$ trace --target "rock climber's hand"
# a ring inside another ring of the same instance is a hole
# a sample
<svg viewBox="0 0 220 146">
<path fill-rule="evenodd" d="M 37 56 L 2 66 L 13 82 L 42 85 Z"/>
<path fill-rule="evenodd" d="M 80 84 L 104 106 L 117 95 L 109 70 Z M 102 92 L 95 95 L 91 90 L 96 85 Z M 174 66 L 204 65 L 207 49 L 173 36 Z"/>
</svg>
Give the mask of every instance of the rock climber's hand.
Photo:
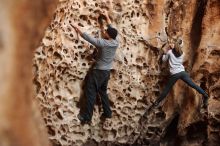
<svg viewBox="0 0 220 146">
<path fill-rule="evenodd" d="M 164 46 L 163 44 L 162 50 L 164 53 L 168 53 L 167 52 L 170 48 L 167 42 Z"/>
<path fill-rule="evenodd" d="M 70 24 L 76 31 L 76 32 L 82 36 L 82 33 L 80 29 L 76 26 L 72 24 Z"/>
<path fill-rule="evenodd" d="M 105 10 L 103 13 L 103 14 L 106 18 L 108 26 L 109 25 L 111 24 L 111 20 L 110 19 L 107 11 Z"/>
<path fill-rule="evenodd" d="M 104 17 L 105 16 L 108 17 L 108 13 L 105 9 L 103 12 Z"/>
</svg>

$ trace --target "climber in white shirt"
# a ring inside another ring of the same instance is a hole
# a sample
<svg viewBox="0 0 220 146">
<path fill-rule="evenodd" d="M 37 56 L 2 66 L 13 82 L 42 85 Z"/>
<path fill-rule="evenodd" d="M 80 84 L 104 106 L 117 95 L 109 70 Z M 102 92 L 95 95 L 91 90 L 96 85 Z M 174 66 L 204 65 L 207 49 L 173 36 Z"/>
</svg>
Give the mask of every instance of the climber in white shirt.
<svg viewBox="0 0 220 146">
<path fill-rule="evenodd" d="M 162 57 L 163 62 L 168 61 L 169 65 L 169 69 L 171 74 L 165 87 L 160 95 L 155 102 L 154 102 L 152 107 L 151 108 L 159 105 L 160 102 L 166 97 L 168 93 L 171 89 L 178 79 L 180 79 L 186 83 L 188 85 L 196 90 L 201 94 L 203 95 L 203 103 L 202 107 L 205 108 L 207 107 L 208 103 L 208 94 L 200 87 L 193 82 L 188 74 L 185 70 L 184 65 L 183 67 L 184 51 L 183 53 L 181 44 L 183 43 L 181 39 L 177 39 L 179 40 L 175 40 L 169 44 L 169 48 L 163 48 L 164 53 Z"/>
</svg>

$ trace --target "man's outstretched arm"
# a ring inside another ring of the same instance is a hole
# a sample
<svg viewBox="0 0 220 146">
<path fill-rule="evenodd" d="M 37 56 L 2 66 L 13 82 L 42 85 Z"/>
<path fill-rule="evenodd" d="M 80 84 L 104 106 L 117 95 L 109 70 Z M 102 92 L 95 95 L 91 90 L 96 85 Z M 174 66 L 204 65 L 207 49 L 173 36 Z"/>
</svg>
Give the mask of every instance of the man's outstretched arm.
<svg viewBox="0 0 220 146">
<path fill-rule="evenodd" d="M 100 15 L 104 16 L 107 23 L 107 27 L 111 27 L 111 20 L 110 19 L 107 11 L 105 11 Z M 106 36 L 106 30 L 104 29 L 104 25 L 103 24 L 100 26 L 101 30 L 101 35 L 104 39 Z"/>
<path fill-rule="evenodd" d="M 169 45 L 167 44 L 163 46 L 162 49 L 163 53 L 162 60 L 164 62 L 168 60 L 169 56 L 168 52 L 169 50 Z"/>
<path fill-rule="evenodd" d="M 82 31 L 77 27 L 71 24 L 71 26 L 75 29 L 78 34 L 81 34 L 79 35 L 93 45 L 99 48 L 99 47 L 103 47 L 103 43 L 101 39 L 98 39 L 91 36 L 86 33 L 82 33 Z"/>
<path fill-rule="evenodd" d="M 107 25 L 111 25 L 111 20 L 110 19 L 107 11 L 105 11 L 103 15 L 107 18 L 106 19 Z"/>
<path fill-rule="evenodd" d="M 75 30 L 79 35 L 80 33 L 81 38 L 82 37 L 82 33 L 83 34 L 81 30 L 77 27 L 71 24 L 70 24 Z"/>
</svg>

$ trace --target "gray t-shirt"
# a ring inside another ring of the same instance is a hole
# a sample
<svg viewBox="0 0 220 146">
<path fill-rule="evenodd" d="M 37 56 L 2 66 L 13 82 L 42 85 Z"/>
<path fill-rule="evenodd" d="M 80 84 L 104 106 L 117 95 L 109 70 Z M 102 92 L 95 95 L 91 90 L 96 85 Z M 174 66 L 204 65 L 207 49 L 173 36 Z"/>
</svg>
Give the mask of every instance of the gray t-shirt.
<svg viewBox="0 0 220 146">
<path fill-rule="evenodd" d="M 112 66 L 115 55 L 116 49 L 118 48 L 119 44 L 119 43 L 118 39 L 113 40 L 115 39 L 108 40 L 100 38 L 96 38 L 92 37 L 86 33 L 83 33 L 83 38 L 96 47 L 97 47 L 98 51 L 98 55 L 96 59 L 96 63 L 95 64 L 94 69 L 107 70 L 113 69 L 112 68 Z"/>
<path fill-rule="evenodd" d="M 182 71 L 185 71 L 185 69 L 183 65 L 184 52 L 181 56 L 177 57 L 172 53 L 172 50 L 169 50 L 166 54 L 162 56 L 162 60 L 165 61 L 167 61 L 169 58 L 169 66 L 170 72 L 172 75 L 178 73 Z"/>
</svg>

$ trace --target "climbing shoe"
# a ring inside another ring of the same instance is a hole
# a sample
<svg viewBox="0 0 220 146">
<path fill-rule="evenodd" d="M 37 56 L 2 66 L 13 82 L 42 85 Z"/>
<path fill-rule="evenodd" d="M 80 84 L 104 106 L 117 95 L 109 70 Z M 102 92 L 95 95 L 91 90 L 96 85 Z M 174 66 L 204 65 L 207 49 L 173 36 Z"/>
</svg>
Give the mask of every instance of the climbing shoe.
<svg viewBox="0 0 220 146">
<path fill-rule="evenodd" d="M 151 112 L 153 108 L 159 108 L 160 106 L 160 102 L 158 101 L 156 101 L 150 105 L 145 111 L 143 115 L 143 117 L 147 118 L 147 115 Z"/>
<path fill-rule="evenodd" d="M 208 106 L 208 96 L 204 96 L 203 99 L 202 104 L 202 108 L 207 108 Z"/>
<path fill-rule="evenodd" d="M 87 124 L 91 123 L 91 120 L 89 120 L 84 117 L 80 114 L 77 115 L 77 116 L 81 123 L 84 124 L 86 124 L 89 123 Z"/>
<path fill-rule="evenodd" d="M 104 120 L 108 119 L 112 118 L 112 115 L 107 115 L 103 113 L 100 118 L 101 120 L 106 121 Z"/>
</svg>

